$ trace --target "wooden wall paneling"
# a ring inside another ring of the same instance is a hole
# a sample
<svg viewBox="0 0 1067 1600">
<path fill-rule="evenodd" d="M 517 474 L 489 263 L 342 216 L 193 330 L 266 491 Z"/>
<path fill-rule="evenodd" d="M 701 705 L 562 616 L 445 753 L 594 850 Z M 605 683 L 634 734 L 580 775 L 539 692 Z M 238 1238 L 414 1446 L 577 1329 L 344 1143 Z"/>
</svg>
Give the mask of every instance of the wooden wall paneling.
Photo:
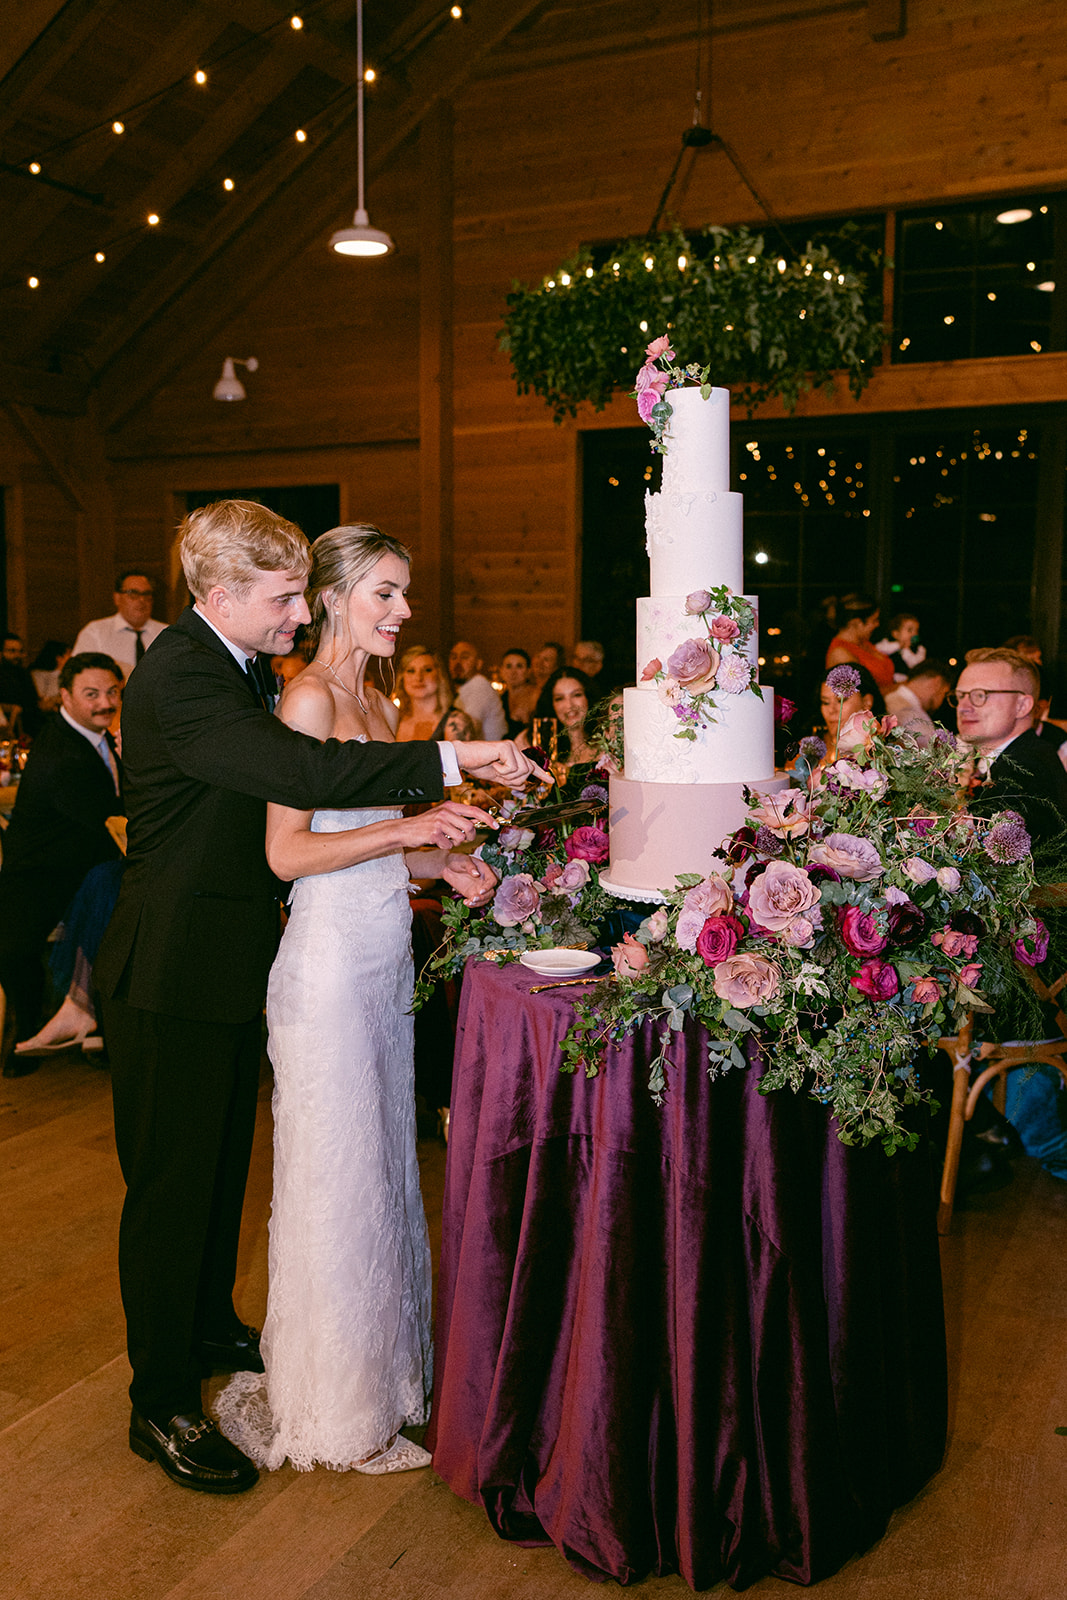
<svg viewBox="0 0 1067 1600">
<path fill-rule="evenodd" d="M 1063 546 L 1065 527 L 1065 474 L 1067 470 L 1067 418 L 1061 415 L 1043 424 L 1040 437 L 1040 467 L 1030 605 L 1032 630 L 1041 641 L 1045 662 L 1056 661 L 1060 653 L 1063 599 Z"/>
<path fill-rule="evenodd" d="M 422 122 L 419 132 L 420 197 L 419 310 L 419 409 L 420 543 L 423 579 L 422 590 L 428 607 L 426 621 L 432 637 L 446 644 L 454 638 L 453 543 L 454 480 L 453 423 L 453 185 L 452 181 L 453 117 L 451 102 L 440 100 Z"/>
</svg>

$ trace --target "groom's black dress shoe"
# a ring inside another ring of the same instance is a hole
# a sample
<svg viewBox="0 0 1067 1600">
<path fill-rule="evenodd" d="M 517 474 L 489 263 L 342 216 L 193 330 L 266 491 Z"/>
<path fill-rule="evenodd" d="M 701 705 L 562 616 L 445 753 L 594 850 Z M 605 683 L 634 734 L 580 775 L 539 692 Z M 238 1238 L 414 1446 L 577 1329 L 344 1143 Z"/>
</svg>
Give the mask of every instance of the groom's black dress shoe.
<svg viewBox="0 0 1067 1600">
<path fill-rule="evenodd" d="M 205 1339 L 200 1342 L 198 1350 L 203 1376 L 208 1377 L 214 1372 L 230 1373 L 244 1371 L 263 1373 L 265 1369 L 260 1350 L 260 1333 L 254 1328 L 246 1326 L 240 1331 L 216 1340 Z"/>
<path fill-rule="evenodd" d="M 252 1462 L 218 1430 L 217 1425 L 202 1413 L 174 1415 L 163 1429 L 133 1410 L 130 1423 L 129 1444 L 132 1451 L 147 1461 L 156 1461 L 170 1478 L 180 1485 L 204 1492 L 220 1494 L 239 1493 L 251 1488 L 259 1478 L 258 1470 Z"/>
</svg>

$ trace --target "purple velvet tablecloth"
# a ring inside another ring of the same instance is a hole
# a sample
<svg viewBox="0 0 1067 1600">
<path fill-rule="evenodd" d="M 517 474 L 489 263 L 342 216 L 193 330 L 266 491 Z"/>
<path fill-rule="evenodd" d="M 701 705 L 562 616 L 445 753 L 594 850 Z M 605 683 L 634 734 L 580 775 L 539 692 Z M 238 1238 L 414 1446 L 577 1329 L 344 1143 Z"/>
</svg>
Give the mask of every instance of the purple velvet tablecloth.
<svg viewBox="0 0 1067 1600">
<path fill-rule="evenodd" d="M 708 1082 L 697 1028 L 687 1035 L 662 1108 L 647 1095 L 648 1030 L 612 1049 L 595 1081 L 560 1074 L 558 1050 L 578 989 L 530 995 L 536 977 L 522 967 L 469 967 L 461 1007 L 452 1106 L 436 1328 L 436 1384 L 429 1438 L 435 1468 L 456 1493 L 483 1506 L 500 1536 L 525 1544 L 553 1543 L 578 1571 L 623 1582 L 679 1570 L 695 1590 L 723 1580 L 740 1590 L 768 1573 L 807 1584 L 827 1576 L 882 1535 L 892 1509 L 909 1500 L 939 1467 L 946 1437 L 946 1363 L 933 1179 L 927 1155 L 897 1156 L 840 1145 L 824 1110 L 805 1096 L 758 1094 L 759 1064 Z"/>
</svg>

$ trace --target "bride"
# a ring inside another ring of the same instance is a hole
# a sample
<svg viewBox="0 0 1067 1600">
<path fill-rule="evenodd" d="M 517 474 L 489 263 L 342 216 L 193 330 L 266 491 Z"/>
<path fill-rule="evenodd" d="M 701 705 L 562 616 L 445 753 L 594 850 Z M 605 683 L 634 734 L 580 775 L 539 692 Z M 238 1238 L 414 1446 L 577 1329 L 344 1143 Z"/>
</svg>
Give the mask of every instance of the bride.
<svg viewBox="0 0 1067 1600">
<path fill-rule="evenodd" d="M 424 1423 L 431 1378 L 430 1254 L 416 1161 L 408 850 L 418 849 L 417 874 L 443 877 L 472 904 L 484 904 L 494 892 L 495 876 L 481 861 L 450 849 L 490 819 L 475 806 L 447 803 L 412 819 L 392 810 L 298 812 L 273 804 L 268 809 L 267 852 L 271 867 L 282 879 L 295 879 L 287 926 L 270 977 L 267 1002 L 268 1050 L 274 1069 L 274 1191 L 270 1224 L 268 1309 L 261 1342 L 266 1375 L 237 1374 L 217 1399 L 223 1431 L 261 1466 L 329 1467 L 372 1473 L 402 1471 L 429 1464 L 429 1454 L 400 1434 L 400 1425 Z M 338 527 L 315 541 L 307 596 L 318 646 L 310 666 L 284 690 L 277 712 L 288 725 L 320 739 L 393 740 L 398 716 L 392 701 L 365 680 L 368 663 L 393 657 L 400 625 L 408 616 L 409 552 L 370 525 Z"/>
</svg>

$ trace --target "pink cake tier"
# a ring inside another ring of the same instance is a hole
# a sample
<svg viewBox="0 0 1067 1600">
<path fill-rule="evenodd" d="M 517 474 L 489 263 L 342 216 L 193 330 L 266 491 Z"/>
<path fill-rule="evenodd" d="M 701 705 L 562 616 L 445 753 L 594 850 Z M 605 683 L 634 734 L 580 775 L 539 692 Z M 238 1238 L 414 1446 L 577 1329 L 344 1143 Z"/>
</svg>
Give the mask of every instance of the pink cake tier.
<svg viewBox="0 0 1067 1600">
<path fill-rule="evenodd" d="M 672 890 L 679 873 L 707 873 L 724 870 L 724 861 L 713 853 L 728 836 L 746 823 L 747 813 L 741 783 L 699 784 L 646 783 L 613 776 L 609 784 L 610 864 L 607 874 L 601 873 L 602 886 L 624 897 L 657 899 L 657 892 Z M 761 794 L 774 793 L 788 786 L 788 775 L 780 774 L 748 786 Z"/>
</svg>

